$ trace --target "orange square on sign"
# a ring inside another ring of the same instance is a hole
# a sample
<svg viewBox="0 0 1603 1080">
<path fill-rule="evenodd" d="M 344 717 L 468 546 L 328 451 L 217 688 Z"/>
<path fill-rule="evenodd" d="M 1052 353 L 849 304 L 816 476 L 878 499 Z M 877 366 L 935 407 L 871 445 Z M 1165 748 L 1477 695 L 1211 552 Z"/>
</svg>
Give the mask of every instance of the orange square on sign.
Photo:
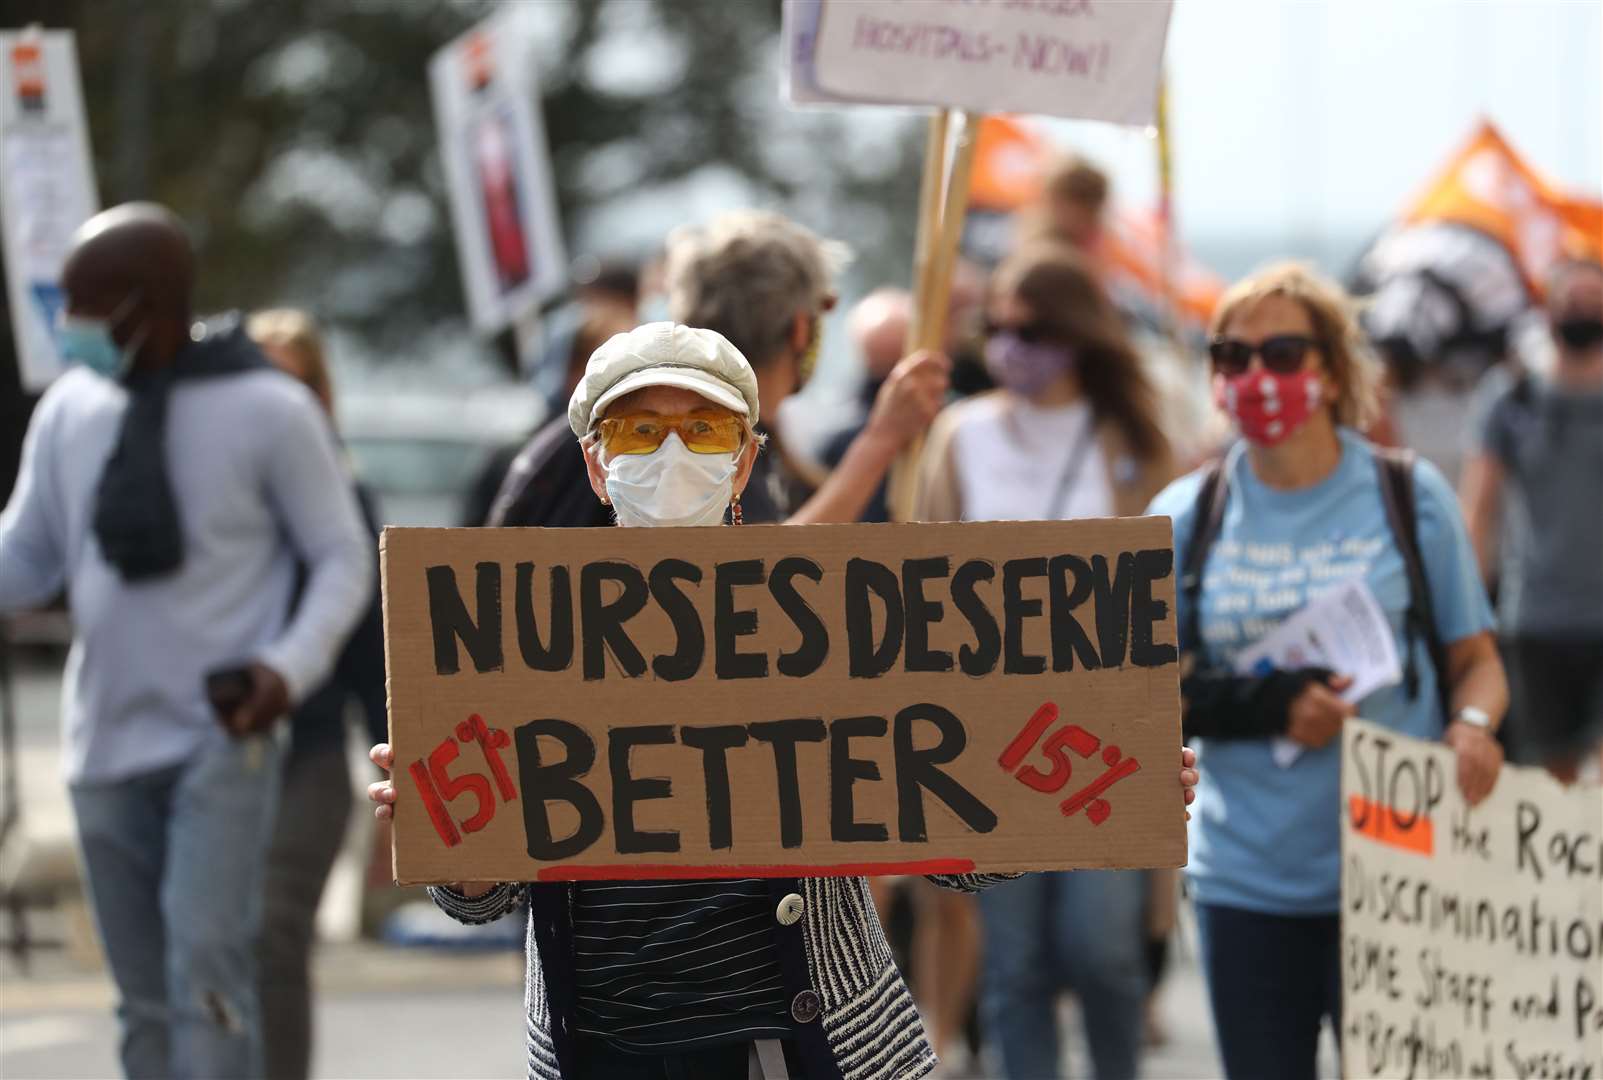
<svg viewBox="0 0 1603 1080">
<path fill-rule="evenodd" d="M 1406 827 L 1400 826 L 1392 809 L 1383 803 L 1352 795 L 1350 799 L 1350 818 L 1355 832 L 1383 844 L 1429 856 L 1433 854 L 1433 824 L 1424 814 L 1417 814 Z"/>
</svg>

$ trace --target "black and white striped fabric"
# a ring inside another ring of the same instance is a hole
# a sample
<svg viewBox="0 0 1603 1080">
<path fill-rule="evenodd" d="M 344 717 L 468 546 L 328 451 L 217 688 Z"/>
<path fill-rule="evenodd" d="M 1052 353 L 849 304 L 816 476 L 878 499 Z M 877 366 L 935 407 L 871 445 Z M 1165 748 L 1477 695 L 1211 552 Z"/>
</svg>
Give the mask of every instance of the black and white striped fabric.
<svg viewBox="0 0 1603 1080">
<path fill-rule="evenodd" d="M 575 887 L 572 908 L 578 1034 L 602 1039 L 618 1050 L 640 1053 L 684 1052 L 724 1043 L 784 1038 L 791 1034 L 787 994 L 770 927 L 774 920 L 763 879 L 740 880 L 589 883 Z"/>
<path fill-rule="evenodd" d="M 895 964 L 873 906 L 865 879 L 848 877 L 803 878 L 794 882 L 802 901 L 800 924 L 783 929 L 800 932 L 809 984 L 798 996 L 811 995 L 818 1012 L 791 1029 L 806 1048 L 816 1024 L 833 1071 L 816 1075 L 813 1061 L 808 1062 L 808 1080 L 914 1080 L 929 1073 L 937 1064 L 910 993 Z M 535 914 L 531 909 L 527 942 L 526 988 L 528 1077 L 532 1080 L 564 1080 L 557 1049 L 559 1034 L 555 1032 L 539 948 Z M 529 885 L 503 884 L 474 899 L 441 887 L 430 890 L 436 904 L 452 917 L 471 925 L 491 921 L 519 908 L 531 894 Z M 930 875 L 935 885 L 973 893 L 1017 876 L 1009 874 Z M 787 982 L 787 993 L 799 989 Z"/>
</svg>

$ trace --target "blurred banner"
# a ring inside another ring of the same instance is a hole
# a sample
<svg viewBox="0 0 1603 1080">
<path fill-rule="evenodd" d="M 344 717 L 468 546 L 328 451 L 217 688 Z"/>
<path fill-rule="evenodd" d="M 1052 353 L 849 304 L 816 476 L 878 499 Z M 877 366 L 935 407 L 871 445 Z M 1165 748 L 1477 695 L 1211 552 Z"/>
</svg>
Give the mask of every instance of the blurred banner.
<svg viewBox="0 0 1603 1080">
<path fill-rule="evenodd" d="M 1603 202 L 1561 192 L 1525 161 L 1490 122 L 1483 120 L 1422 191 L 1362 256 L 1353 283 L 1354 291 L 1366 297 L 1362 322 L 1402 388 L 1410 389 L 1423 374 L 1433 372 L 1468 383 L 1507 355 L 1519 323 L 1541 299 L 1547 277 L 1556 261 L 1565 257 L 1603 258 Z"/>
<path fill-rule="evenodd" d="M 0 34 L 0 207 L 9 302 L 23 388 L 31 393 L 43 390 L 63 369 L 53 333 L 65 300 L 59 276 L 75 230 L 99 209 L 73 32 L 29 30 Z"/>
<path fill-rule="evenodd" d="M 794 35 L 807 34 L 811 48 L 800 52 L 792 47 L 792 86 L 827 100 L 948 106 L 982 112 L 1024 112 L 1142 125 L 1154 123 L 1164 45 L 1172 5 L 1165 0 L 1143 3 L 1097 4 L 1081 1 L 1004 4 L 952 4 L 918 0 L 821 0 L 798 4 L 790 24 Z M 805 70 L 796 72 L 798 58 L 805 60 Z"/>
<path fill-rule="evenodd" d="M 1539 294 L 1551 266 L 1564 255 L 1599 257 L 1603 250 L 1603 204 L 1596 200 L 1567 196 L 1541 176 L 1514 150 L 1492 123 L 1484 120 L 1402 217 L 1405 223 L 1451 222 L 1476 228 L 1502 243 L 1513 254 L 1533 292 Z"/>
<path fill-rule="evenodd" d="M 529 49 L 510 12 L 491 17 L 434 54 L 428 67 L 459 259 L 473 327 L 491 335 L 528 316 L 545 299 L 566 288 L 566 265 L 544 127 L 537 108 L 538 84 Z"/>
</svg>

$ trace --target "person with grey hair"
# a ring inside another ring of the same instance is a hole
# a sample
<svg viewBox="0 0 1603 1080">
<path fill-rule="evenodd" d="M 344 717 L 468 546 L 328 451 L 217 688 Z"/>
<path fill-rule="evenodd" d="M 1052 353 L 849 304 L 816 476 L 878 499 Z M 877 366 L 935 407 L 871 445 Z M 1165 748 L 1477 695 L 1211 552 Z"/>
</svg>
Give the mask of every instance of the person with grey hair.
<svg viewBox="0 0 1603 1080">
<path fill-rule="evenodd" d="M 771 402 L 770 413 L 805 384 L 820 352 L 822 318 L 834 305 L 833 278 L 850 256 L 847 249 L 774 212 L 746 210 L 725 213 L 704 226 L 680 228 L 668 238 L 665 275 L 672 320 L 718 331 L 750 360 L 764 401 Z M 943 354 L 920 350 L 894 364 L 875 398 L 866 423 L 827 478 L 805 502 L 790 493 L 796 485 L 786 475 L 783 432 L 769 430 L 772 452 L 759 458 L 743 504 L 748 522 L 831 523 L 860 521 L 898 454 L 930 425 L 946 399 L 951 364 Z"/>
</svg>

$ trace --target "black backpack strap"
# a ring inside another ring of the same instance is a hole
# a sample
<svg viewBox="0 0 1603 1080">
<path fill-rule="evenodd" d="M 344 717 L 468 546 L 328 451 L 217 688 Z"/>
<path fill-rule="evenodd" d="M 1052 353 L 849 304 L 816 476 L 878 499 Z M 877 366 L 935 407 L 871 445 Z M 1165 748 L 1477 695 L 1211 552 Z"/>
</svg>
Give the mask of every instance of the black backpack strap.
<svg viewBox="0 0 1603 1080">
<path fill-rule="evenodd" d="M 1409 602 L 1405 617 L 1405 687 L 1410 699 L 1418 695 L 1420 680 L 1412 646 L 1416 639 L 1422 639 L 1436 673 L 1444 720 L 1450 719 L 1450 692 L 1446 682 L 1446 649 L 1437 632 L 1433 602 L 1420 548 L 1413 476 L 1415 457 L 1413 450 L 1376 447 L 1374 451 L 1382 504 L 1389 525 L 1403 561 L 1409 589 Z"/>
<path fill-rule="evenodd" d="M 1228 485 L 1223 461 L 1216 459 L 1205 466 L 1197 493 L 1193 514 L 1194 526 L 1181 569 L 1180 582 L 1181 621 L 1178 631 L 1181 651 L 1196 651 L 1201 645 L 1199 605 L 1203 570 L 1210 550 L 1219 533 L 1228 496 Z"/>
</svg>

